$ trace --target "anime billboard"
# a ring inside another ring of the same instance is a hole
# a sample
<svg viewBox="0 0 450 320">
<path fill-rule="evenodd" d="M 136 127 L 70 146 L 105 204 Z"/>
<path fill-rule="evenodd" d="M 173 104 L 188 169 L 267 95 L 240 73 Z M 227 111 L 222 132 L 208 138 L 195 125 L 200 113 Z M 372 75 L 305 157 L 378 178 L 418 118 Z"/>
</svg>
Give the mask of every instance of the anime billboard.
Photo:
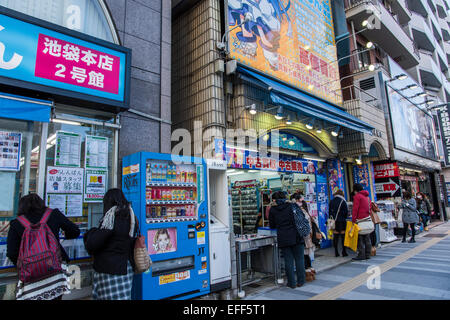
<svg viewBox="0 0 450 320">
<path fill-rule="evenodd" d="M 235 59 L 243 65 L 255 69 L 332 103 L 340 105 L 342 101 L 340 90 L 338 67 L 330 0 L 228 0 L 229 43 L 229 50 L 231 58 Z M 246 16 L 248 20 L 244 23 Z"/>
</svg>

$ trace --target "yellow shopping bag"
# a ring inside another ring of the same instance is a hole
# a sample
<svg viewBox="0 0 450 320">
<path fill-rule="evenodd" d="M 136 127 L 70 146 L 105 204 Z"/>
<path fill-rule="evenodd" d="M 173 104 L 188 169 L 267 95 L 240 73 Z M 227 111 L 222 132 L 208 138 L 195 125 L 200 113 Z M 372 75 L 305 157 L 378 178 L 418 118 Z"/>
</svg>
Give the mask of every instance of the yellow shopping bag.
<svg viewBox="0 0 450 320">
<path fill-rule="evenodd" d="M 348 247 L 354 251 L 356 252 L 357 250 L 359 228 L 357 224 L 353 224 L 351 221 L 347 221 L 347 224 L 345 233 L 344 246 Z"/>
</svg>

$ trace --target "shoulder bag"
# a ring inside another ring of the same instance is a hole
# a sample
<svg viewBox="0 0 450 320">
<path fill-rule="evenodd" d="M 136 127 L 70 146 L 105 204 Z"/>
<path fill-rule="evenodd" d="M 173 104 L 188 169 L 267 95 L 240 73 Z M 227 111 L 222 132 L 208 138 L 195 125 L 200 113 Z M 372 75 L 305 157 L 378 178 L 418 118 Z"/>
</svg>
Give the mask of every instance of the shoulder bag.
<svg viewBox="0 0 450 320">
<path fill-rule="evenodd" d="M 136 219 L 138 233 L 135 242 L 134 250 L 135 272 L 137 274 L 145 272 L 150 269 L 151 264 L 152 264 L 145 241 L 145 236 L 141 235 L 139 226 L 138 219 Z"/>
<path fill-rule="evenodd" d="M 342 198 L 341 201 L 337 211 L 336 218 L 336 220 L 333 216 L 329 216 L 329 217 L 327 221 L 327 225 L 330 231 L 331 230 L 335 230 L 335 222 L 337 219 L 339 215 L 341 206 L 344 201 Z"/>
</svg>

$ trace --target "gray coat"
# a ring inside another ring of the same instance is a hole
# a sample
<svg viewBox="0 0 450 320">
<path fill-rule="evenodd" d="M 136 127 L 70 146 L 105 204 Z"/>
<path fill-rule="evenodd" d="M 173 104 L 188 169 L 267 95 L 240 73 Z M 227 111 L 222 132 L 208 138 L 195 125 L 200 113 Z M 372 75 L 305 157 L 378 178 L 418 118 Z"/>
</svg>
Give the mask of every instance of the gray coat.
<svg viewBox="0 0 450 320">
<path fill-rule="evenodd" d="M 417 209 L 416 202 L 414 198 L 409 199 L 408 201 L 404 200 L 402 202 L 403 213 L 402 216 L 402 222 L 406 224 L 419 223 L 419 217 L 417 213 Z"/>
</svg>

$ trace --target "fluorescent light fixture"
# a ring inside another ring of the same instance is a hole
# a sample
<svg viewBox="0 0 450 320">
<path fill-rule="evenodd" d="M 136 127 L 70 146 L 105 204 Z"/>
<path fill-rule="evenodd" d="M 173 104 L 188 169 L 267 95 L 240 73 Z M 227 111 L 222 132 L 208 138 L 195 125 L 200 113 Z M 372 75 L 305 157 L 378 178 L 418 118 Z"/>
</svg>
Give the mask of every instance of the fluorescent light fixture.
<svg viewBox="0 0 450 320">
<path fill-rule="evenodd" d="M 232 173 L 237 171 L 234 169 L 229 169 L 228 168 L 227 173 Z"/>
<path fill-rule="evenodd" d="M 421 93 L 416 96 L 423 97 L 424 97 L 428 95 L 426 92 L 423 92 Z"/>
<path fill-rule="evenodd" d="M 241 171 L 239 172 L 234 172 L 227 175 L 230 176 L 231 176 L 243 174 L 245 173 Z"/>
<path fill-rule="evenodd" d="M 428 100 L 426 103 L 429 105 L 433 104 L 436 102 L 432 100 Z"/>
<path fill-rule="evenodd" d="M 247 172 L 252 173 L 256 173 L 261 171 L 259 170 L 250 170 Z"/>
<path fill-rule="evenodd" d="M 51 120 L 51 122 L 56 123 L 66 124 L 70 125 L 81 126 L 81 123 L 79 122 L 67 120 L 57 119 L 55 118 Z"/>
<path fill-rule="evenodd" d="M 304 156 L 303 159 L 315 161 L 324 162 L 327 160 L 322 159 L 322 158 L 311 156 Z"/>
<path fill-rule="evenodd" d="M 408 78 L 409 77 L 405 74 L 401 74 L 395 77 L 399 80 L 404 80 Z"/>
<path fill-rule="evenodd" d="M 413 84 L 406 87 L 409 89 L 417 89 L 418 87 L 418 85 L 417 84 Z"/>
</svg>

